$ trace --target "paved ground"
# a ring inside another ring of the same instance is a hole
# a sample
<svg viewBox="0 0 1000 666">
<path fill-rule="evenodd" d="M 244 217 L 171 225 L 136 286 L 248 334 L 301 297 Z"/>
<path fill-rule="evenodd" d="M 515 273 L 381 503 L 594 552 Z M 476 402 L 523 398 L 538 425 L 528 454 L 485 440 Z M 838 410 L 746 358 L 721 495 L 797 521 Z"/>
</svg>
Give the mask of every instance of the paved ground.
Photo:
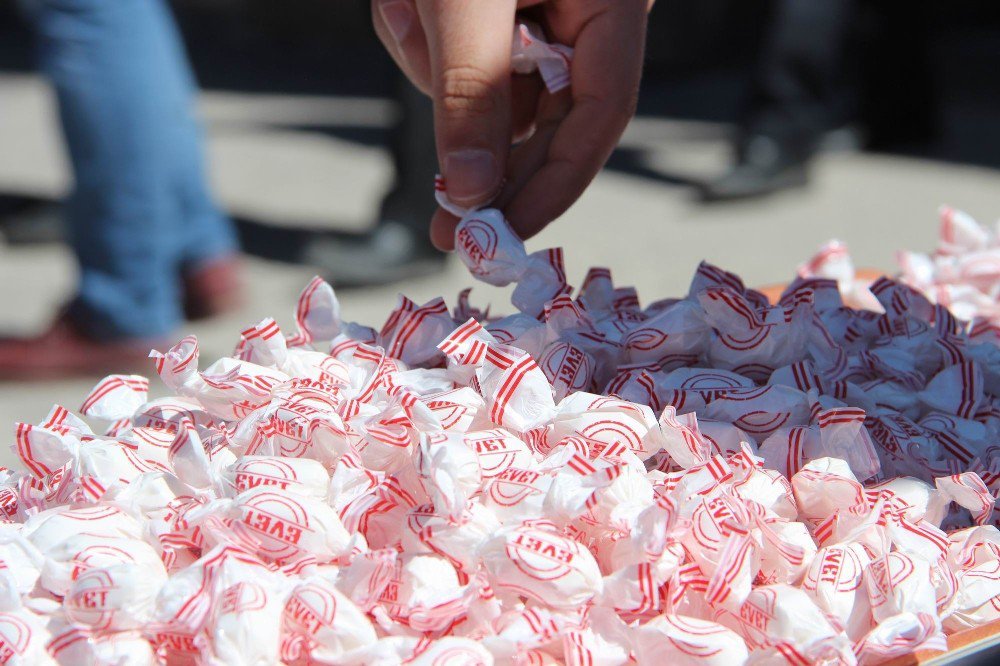
<svg viewBox="0 0 1000 666">
<path fill-rule="evenodd" d="M 817 160 L 812 184 L 805 190 L 754 202 L 706 207 L 698 205 L 684 186 L 607 171 L 565 217 L 529 244 L 534 249 L 555 245 L 565 246 L 570 281 L 580 280 L 589 265 L 609 266 L 619 284 L 634 284 L 645 301 L 683 292 L 698 261 L 704 258 L 741 273 L 752 285 L 784 280 L 823 241 L 835 237 L 848 242 L 859 264 L 892 269 L 895 248 L 927 249 L 934 243 L 937 207 L 946 201 L 988 221 L 1000 214 L 1000 171 L 852 152 L 832 152 Z M 385 125 L 393 111 L 382 99 L 302 98 L 207 92 L 202 100 L 209 127 L 212 176 L 219 196 L 230 210 L 281 224 L 291 220 L 316 226 L 364 227 L 389 177 L 389 159 L 381 150 L 291 128 L 341 123 Z M 57 198 L 68 181 L 48 89 L 35 77 L 0 74 L 0 191 Z M 6 332 L 38 330 L 73 287 L 74 270 L 70 255 L 59 246 L 0 247 L 0 329 Z M 727 159 L 723 127 L 640 118 L 631 128 L 623 144 L 644 150 L 646 171 L 697 176 L 720 170 Z M 230 350 L 243 326 L 269 315 L 289 325 L 297 293 L 316 269 L 249 259 L 252 298 L 239 314 L 177 332 L 197 334 L 203 343 L 203 359 L 209 360 Z M 453 261 L 446 272 L 434 277 L 383 288 L 339 292 L 343 312 L 347 319 L 379 325 L 401 291 L 419 302 L 440 294 L 450 299 L 472 279 Z M 11 433 L 13 421 L 38 421 L 55 402 L 75 409 L 94 381 L 0 384 L 0 433 Z M 508 301 L 504 291 L 478 286 L 473 297 L 504 311 Z M 0 443 L 0 462 L 12 460 L 6 446 L 13 438 L 4 434 Z"/>
</svg>

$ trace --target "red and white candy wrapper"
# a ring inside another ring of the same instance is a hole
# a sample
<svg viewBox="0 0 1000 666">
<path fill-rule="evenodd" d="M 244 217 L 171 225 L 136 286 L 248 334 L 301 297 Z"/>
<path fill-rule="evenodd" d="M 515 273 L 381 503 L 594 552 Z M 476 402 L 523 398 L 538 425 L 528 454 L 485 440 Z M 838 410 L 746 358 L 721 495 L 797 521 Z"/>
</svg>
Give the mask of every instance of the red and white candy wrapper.
<svg viewBox="0 0 1000 666">
<path fill-rule="evenodd" d="M 628 331 L 622 341 L 628 363 L 643 364 L 655 363 L 660 366 L 682 363 L 687 364 L 696 361 L 706 348 L 711 328 L 706 321 L 702 308 L 695 302 L 682 300 L 666 308 Z"/>
<path fill-rule="evenodd" d="M 561 250 L 544 250 L 528 255 L 523 244 L 500 211 L 495 209 L 484 209 L 465 213 L 456 229 L 456 254 L 475 277 L 495 286 L 505 286 L 513 282 L 518 283 L 511 296 L 512 303 L 521 311 L 532 316 L 540 316 L 546 303 L 570 290 L 567 284 Z"/>
<path fill-rule="evenodd" d="M 808 424 L 810 407 L 806 394 L 791 388 L 779 385 L 770 385 L 764 387 L 749 389 L 736 389 L 728 391 L 711 401 L 703 411 L 705 418 L 732 423 L 761 443 L 779 428 Z"/>
<path fill-rule="evenodd" d="M 697 412 L 702 415 L 705 406 L 713 400 L 724 395 L 730 391 L 738 389 L 752 389 L 756 387 L 753 380 L 733 372 L 718 369 L 696 368 L 677 368 L 657 382 L 657 389 L 663 392 L 663 404 L 674 407 L 678 413 Z"/>
<path fill-rule="evenodd" d="M 83 415 L 112 421 L 130 418 L 147 400 L 149 381 L 145 377 L 134 375 L 111 375 L 100 382 L 91 392 L 84 401 L 80 409 Z"/>
<path fill-rule="evenodd" d="M 547 452 L 566 437 L 581 436 L 589 442 L 596 442 L 599 446 L 594 455 L 602 451 L 608 456 L 617 448 L 630 452 L 645 461 L 661 448 L 662 443 L 657 422 L 652 410 L 643 405 L 587 393 L 578 392 L 562 401 L 547 425 L 534 431 L 531 439 L 537 448 Z"/>
<path fill-rule="evenodd" d="M 368 617 L 327 578 L 320 576 L 305 579 L 295 586 L 285 602 L 282 614 L 282 633 L 281 656 L 283 661 L 290 663 L 322 661 L 376 642 L 377 635 Z"/>
<path fill-rule="evenodd" d="M 714 622 L 678 615 L 661 615 L 633 630 L 633 646 L 639 663 L 713 664 L 721 665 L 742 664 L 748 657 L 747 645 L 735 632 Z"/>
<path fill-rule="evenodd" d="M 541 519 L 545 512 L 545 500 L 555 480 L 556 472 L 525 468 L 520 468 L 512 466 L 492 478 L 483 491 L 482 501 L 485 507 L 502 522 L 515 524 L 520 521 Z"/>
<path fill-rule="evenodd" d="M 931 575 L 931 565 L 925 560 L 917 556 L 912 556 L 899 552 L 893 552 L 873 560 L 866 569 L 865 583 L 869 598 L 873 619 L 878 622 L 902 612 L 921 613 L 936 617 L 937 598 Z"/>
<path fill-rule="evenodd" d="M 285 491 L 318 499 L 326 499 L 330 480 L 330 476 L 325 467 L 317 461 L 313 459 L 266 456 L 244 456 L 226 470 L 223 475 L 234 496 L 259 487 L 272 487 L 280 491 Z"/>
<path fill-rule="evenodd" d="M 482 483 L 481 469 L 477 455 L 466 446 L 461 435 L 438 432 L 422 434 L 419 453 L 416 460 L 417 470 L 427 494 L 438 511 L 445 513 L 453 520 L 459 519 L 465 511 L 471 498 L 479 491 Z"/>
<path fill-rule="evenodd" d="M 745 295 L 723 287 L 706 289 L 697 295 L 706 320 L 715 332 L 708 343 L 708 355 L 715 367 L 727 369 L 756 380 L 764 381 L 776 369 L 802 360 L 812 318 L 811 303 L 804 303 L 793 308 L 776 307 L 758 311 Z"/>
<path fill-rule="evenodd" d="M 882 308 L 868 289 L 868 281 L 856 279 L 855 268 L 845 243 L 834 240 L 828 242 L 808 261 L 799 266 L 798 275 L 802 278 L 822 278 L 835 281 L 844 305 L 858 309 L 878 311 Z"/>
<path fill-rule="evenodd" d="M 968 509 L 971 513 L 976 524 L 982 525 L 988 521 L 994 509 L 996 498 L 978 475 L 970 472 L 963 473 L 936 479 L 935 482 L 938 490 L 943 493 L 945 497 Z"/>
<path fill-rule="evenodd" d="M 550 93 L 555 93 L 570 85 L 570 67 L 573 53 L 573 49 L 564 45 L 547 43 L 544 38 L 540 28 L 534 24 L 525 22 L 518 24 L 515 28 L 512 51 L 512 69 L 519 74 L 528 74 L 538 71 Z"/>
<path fill-rule="evenodd" d="M 858 479 L 865 480 L 874 477 L 880 470 L 880 463 L 873 443 L 864 425 L 865 411 L 855 408 L 835 408 L 818 412 L 813 426 L 798 426 L 780 429 L 768 437 L 761 445 L 759 451 L 767 465 L 790 477 L 800 470 L 806 462 L 825 457 L 845 459 Z"/>
<path fill-rule="evenodd" d="M 792 477 L 791 481 L 799 511 L 799 515 L 810 521 L 819 521 L 843 511 L 849 511 L 857 507 L 867 507 L 863 486 L 859 483 L 845 461 L 828 458 L 821 458 L 809 463 Z"/>
<path fill-rule="evenodd" d="M 500 211 L 495 209 L 486 209 L 464 216 L 456 230 L 456 251 L 460 259 L 476 278 L 495 286 L 505 286 L 520 279 L 529 260 L 523 244 Z"/>
<path fill-rule="evenodd" d="M 871 559 L 866 549 L 857 542 L 826 547 L 817 552 L 805 575 L 801 587 L 823 611 L 836 620 L 852 640 L 857 640 L 864 636 L 872 627 L 870 604 L 863 578 Z"/>
<path fill-rule="evenodd" d="M 48 644 L 48 651 L 61 664 L 119 664 L 123 666 L 139 666 L 156 662 L 156 658 L 149 642 L 140 631 L 127 631 L 108 633 L 90 630 L 75 624 L 50 620 L 51 639 Z"/>
<path fill-rule="evenodd" d="M 350 538 L 335 510 L 324 502 L 290 492 L 283 492 L 273 488 L 258 487 L 239 494 L 233 502 L 234 528 L 236 535 L 244 539 L 251 550 L 256 545 L 256 553 L 267 561 L 284 563 L 303 557 L 310 557 L 325 563 L 348 553 L 352 544 Z"/>
<path fill-rule="evenodd" d="M 524 597 L 557 609 L 570 610 L 583 606 L 601 592 L 602 580 L 599 568 L 591 552 L 579 543 L 562 536 L 549 528 L 524 525 L 505 530 L 483 544 L 480 554 L 489 575 L 491 584 L 498 594 Z"/>
<path fill-rule="evenodd" d="M 280 609 L 275 589 L 276 575 L 249 554 L 229 546 L 217 546 L 197 561 L 171 577 L 161 592 L 153 622 L 147 626 L 147 632 L 159 658 L 169 661 L 208 661 L 219 658 L 241 663 L 258 659 L 276 661 L 279 653 Z M 246 622 L 256 619 L 257 623 Z"/>
<path fill-rule="evenodd" d="M 930 300 L 950 308 L 956 316 L 965 321 L 980 319 L 994 322 L 999 312 L 996 303 L 997 289 L 1000 282 L 1000 255 L 998 251 L 997 232 L 980 226 L 972 217 L 961 211 L 945 206 L 940 209 L 940 231 L 938 249 L 931 255 L 902 251 L 897 256 L 904 280 L 927 296 Z"/>
<path fill-rule="evenodd" d="M 549 419 L 555 411 L 551 386 L 531 356 L 517 349 L 500 344 L 475 321 L 471 319 L 454 332 L 438 346 L 448 358 L 450 367 L 457 373 L 474 373 L 477 385 L 486 401 L 489 419 L 494 423 L 518 432 L 524 432 Z"/>
<path fill-rule="evenodd" d="M 528 469 L 535 463 L 535 457 L 528 445 L 508 431 L 499 428 L 491 430 L 467 432 L 463 438 L 464 444 L 475 452 L 479 463 L 481 476 L 484 481 L 497 476 L 507 469 L 514 468 Z"/>
<path fill-rule="evenodd" d="M 302 291 L 289 335 L 271 318 L 242 330 L 234 353 L 199 371 L 197 341 L 189 337 L 153 359 L 153 368 L 174 395 L 150 401 L 141 376 L 112 375 L 85 400 L 84 419 L 57 405 L 39 424 L 18 424 L 13 444 L 24 470 L 0 469 L 0 616 L 0 654 L 10 663 L 64 663 L 619 664 L 660 661 L 872 663 L 917 649 L 941 649 L 945 634 L 994 621 L 1000 607 L 1000 532 L 993 526 L 1000 475 L 1000 330 L 986 319 L 966 324 L 911 286 L 885 278 L 871 285 L 872 310 L 855 310 L 846 255 L 832 253 L 789 287 L 776 307 L 720 267 L 700 265 L 687 296 L 641 306 L 635 289 L 615 285 L 607 268 L 590 270 L 578 295 L 568 287 L 559 250 L 530 254 L 497 211 L 466 214 L 459 226 L 458 251 L 478 276 L 500 285 L 515 282 L 516 315 L 495 320 L 464 297 L 452 313 L 440 298 L 421 305 L 403 297 L 380 329 L 342 321 L 333 289 L 316 278 Z M 951 241 L 931 268 L 963 271 L 965 287 L 990 284 L 990 271 L 957 259 L 962 252 L 987 253 L 1000 245 L 956 216 Z"/>
<path fill-rule="evenodd" d="M 458 637 L 448 637 L 443 639 L 418 646 L 413 657 L 405 662 L 417 666 L 490 666 L 494 663 L 492 654 L 476 641 L 470 639 Z"/>
<path fill-rule="evenodd" d="M 991 560 L 972 567 L 960 569 L 956 574 L 957 592 L 947 609 L 948 613 L 944 620 L 945 628 L 951 631 L 958 631 L 993 622 L 1000 618 L 1000 560 Z"/>
<path fill-rule="evenodd" d="M 408 513 L 400 544 L 407 552 L 435 554 L 445 557 L 458 569 L 468 575 L 474 574 L 478 563 L 476 549 L 502 527 L 494 510 L 475 502 L 457 519 L 438 513 L 433 504 L 425 504 L 414 507 Z"/>
<path fill-rule="evenodd" d="M 850 641 L 827 617 L 803 590 L 785 585 L 769 585 L 754 589 L 740 607 L 736 615 L 725 614 L 720 619 L 725 624 L 730 624 L 741 633 L 755 654 L 760 650 L 762 659 L 768 655 L 795 663 L 811 663 L 827 661 L 852 663 L 853 659 Z"/>
<path fill-rule="evenodd" d="M 57 663 L 51 655 L 55 652 L 49 644 L 51 635 L 46 625 L 45 619 L 24 608 L 16 611 L 0 613 L 0 658 L 12 666 L 47 665 Z"/>
<path fill-rule="evenodd" d="M 76 577 L 66 594 L 63 604 L 68 619 L 97 631 L 118 631 L 143 628 L 151 620 L 157 596 L 167 580 L 166 571 L 158 561 L 157 566 L 147 563 L 143 566 L 127 563 L 87 568 Z"/>
<path fill-rule="evenodd" d="M 943 651 L 947 649 L 947 642 L 940 630 L 938 618 L 931 614 L 906 612 L 891 616 L 883 620 L 856 645 L 855 650 L 858 655 L 858 661 L 862 664 L 873 664 L 883 662 L 892 658 L 906 655 L 917 650 L 936 651 Z"/>
</svg>

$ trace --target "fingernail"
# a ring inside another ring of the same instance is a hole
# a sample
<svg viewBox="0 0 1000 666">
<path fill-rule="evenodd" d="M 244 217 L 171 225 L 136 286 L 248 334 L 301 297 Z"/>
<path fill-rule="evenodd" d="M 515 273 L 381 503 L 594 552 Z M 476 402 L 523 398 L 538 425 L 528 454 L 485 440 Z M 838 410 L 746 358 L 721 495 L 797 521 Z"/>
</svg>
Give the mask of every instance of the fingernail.
<svg viewBox="0 0 1000 666">
<path fill-rule="evenodd" d="M 414 19 L 414 14 L 412 8 L 409 3 L 404 0 L 388 0 L 380 4 L 379 8 L 382 18 L 397 44 L 401 43 L 408 33 Z"/>
<path fill-rule="evenodd" d="M 451 200 L 460 205 L 473 205 L 485 203 L 499 190 L 500 176 L 497 161 L 490 151 L 478 149 L 467 149 L 452 152 L 447 155 L 444 164 L 448 195 Z"/>
</svg>

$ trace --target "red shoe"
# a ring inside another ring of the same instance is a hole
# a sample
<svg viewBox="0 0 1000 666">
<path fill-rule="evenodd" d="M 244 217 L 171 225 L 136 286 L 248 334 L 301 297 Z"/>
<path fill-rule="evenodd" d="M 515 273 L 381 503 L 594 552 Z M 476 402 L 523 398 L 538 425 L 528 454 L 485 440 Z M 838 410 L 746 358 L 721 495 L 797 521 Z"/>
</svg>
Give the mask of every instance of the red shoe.
<svg viewBox="0 0 1000 666">
<path fill-rule="evenodd" d="M 150 374 L 153 370 L 153 365 L 148 356 L 150 349 L 162 345 L 162 341 L 133 339 L 109 341 L 98 341 L 88 336 L 66 315 L 61 315 L 54 322 L 48 331 L 34 338 L 0 339 L 0 380 L 47 380 L 89 376 L 96 378 L 110 374 Z"/>
<path fill-rule="evenodd" d="M 236 310 L 241 307 L 244 301 L 243 275 L 240 260 L 235 254 L 225 257 L 204 262 L 182 273 L 184 307 L 185 317 L 191 321 L 201 320 L 218 316 Z"/>
</svg>

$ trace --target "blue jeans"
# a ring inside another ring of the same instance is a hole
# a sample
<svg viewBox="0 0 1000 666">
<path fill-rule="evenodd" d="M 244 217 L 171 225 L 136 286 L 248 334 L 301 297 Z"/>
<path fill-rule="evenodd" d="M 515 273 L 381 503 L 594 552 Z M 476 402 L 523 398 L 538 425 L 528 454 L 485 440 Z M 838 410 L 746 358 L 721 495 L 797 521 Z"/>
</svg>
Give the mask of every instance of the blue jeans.
<svg viewBox="0 0 1000 666">
<path fill-rule="evenodd" d="M 107 338 L 156 337 L 171 333 L 182 321 L 180 273 L 186 268 L 236 251 L 236 236 L 230 221 L 219 212 L 207 189 L 200 127 L 193 113 L 195 84 L 174 21 L 163 0 L 22 0 L 38 35 L 40 66 L 56 90 L 61 121 L 76 183 L 67 203 L 68 236 L 80 264 L 80 291 L 70 310 L 75 319 L 94 335 Z"/>
</svg>

